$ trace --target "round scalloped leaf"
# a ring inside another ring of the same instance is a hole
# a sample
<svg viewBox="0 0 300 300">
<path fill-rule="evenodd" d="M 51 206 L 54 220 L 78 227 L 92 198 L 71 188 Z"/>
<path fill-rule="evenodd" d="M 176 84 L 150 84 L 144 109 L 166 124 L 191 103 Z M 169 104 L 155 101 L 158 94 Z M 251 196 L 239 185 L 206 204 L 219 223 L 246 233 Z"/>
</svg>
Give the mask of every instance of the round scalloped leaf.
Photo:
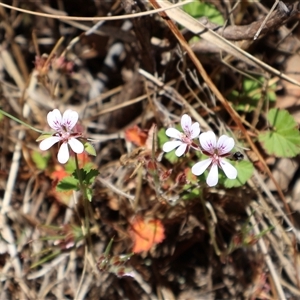
<svg viewBox="0 0 300 300">
<path fill-rule="evenodd" d="M 262 144 L 264 148 L 269 155 L 274 155 L 278 157 L 294 157 L 300 153 L 300 141 L 299 132 L 295 130 L 290 130 L 292 131 L 287 131 L 283 134 L 279 132 L 266 132 L 259 135 L 259 140 Z"/>
<path fill-rule="evenodd" d="M 296 129 L 297 129 L 297 124 L 293 117 L 291 116 L 287 110 L 281 110 L 274 108 L 268 112 L 267 118 L 270 124 L 274 129 L 277 132 L 282 132 L 287 130 Z"/>
<path fill-rule="evenodd" d="M 278 157 L 294 157 L 300 153 L 300 134 L 297 128 L 297 124 L 291 115 L 285 110 L 271 109 L 268 114 L 268 120 L 271 126 L 272 126 L 272 130 L 259 134 L 258 138 L 261 143 L 268 154 L 277 156 Z"/>
<path fill-rule="evenodd" d="M 226 188 L 230 188 L 243 186 L 252 175 L 254 170 L 253 164 L 251 162 L 247 161 L 240 161 L 238 162 L 231 162 L 237 170 L 238 171 L 238 175 L 236 179 L 228 179 L 226 176 L 226 179 L 224 181 L 224 185 Z"/>
</svg>

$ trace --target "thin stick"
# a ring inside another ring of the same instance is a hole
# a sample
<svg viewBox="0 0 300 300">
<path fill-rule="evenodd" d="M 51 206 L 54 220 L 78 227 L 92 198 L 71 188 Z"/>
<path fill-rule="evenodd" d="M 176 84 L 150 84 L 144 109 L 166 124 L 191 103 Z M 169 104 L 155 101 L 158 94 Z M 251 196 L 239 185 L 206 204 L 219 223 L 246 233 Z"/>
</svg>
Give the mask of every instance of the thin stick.
<svg viewBox="0 0 300 300">
<path fill-rule="evenodd" d="M 116 16 L 96 17 L 85 17 L 67 16 L 51 15 L 51 14 L 35 12 L 30 10 L 22 9 L 17 7 L 2 3 L 0 3 L 0 6 L 28 14 L 44 17 L 55 19 L 73 20 L 78 21 L 98 21 L 105 20 L 110 21 L 124 19 L 129 19 L 149 15 L 171 9 L 173 8 L 182 6 L 189 3 L 193 2 L 195 0 L 188 0 L 186 1 L 177 3 L 167 8 L 163 8 L 155 9 L 148 11 L 132 14 L 128 14 L 120 16 Z"/>
<path fill-rule="evenodd" d="M 279 2 L 279 0 L 275 0 L 275 1 L 271 9 L 260 26 L 256 34 L 255 34 L 253 39 L 256 40 L 259 36 L 261 31 L 265 25 L 270 16 L 275 9 L 277 5 Z"/>
</svg>

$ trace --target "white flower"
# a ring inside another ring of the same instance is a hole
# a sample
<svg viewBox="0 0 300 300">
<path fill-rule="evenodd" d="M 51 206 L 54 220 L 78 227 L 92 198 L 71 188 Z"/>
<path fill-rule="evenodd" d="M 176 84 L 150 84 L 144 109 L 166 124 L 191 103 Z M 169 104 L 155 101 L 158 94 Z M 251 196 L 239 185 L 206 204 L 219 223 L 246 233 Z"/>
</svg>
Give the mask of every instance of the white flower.
<svg viewBox="0 0 300 300">
<path fill-rule="evenodd" d="M 200 144 L 203 149 L 203 153 L 210 157 L 207 159 L 199 162 L 195 164 L 192 168 L 192 173 L 197 176 L 201 175 L 210 165 L 211 167 L 206 182 L 210 187 L 215 186 L 218 182 L 218 167 L 222 169 L 227 177 L 230 179 L 235 179 L 237 176 L 237 170 L 227 161 L 223 158 L 229 155 L 234 146 L 234 142 L 233 138 L 223 135 L 219 138 L 217 143 L 215 134 L 211 131 L 200 134 L 199 138 Z"/>
<path fill-rule="evenodd" d="M 192 146 L 192 147 L 197 148 L 195 144 L 193 147 L 193 139 L 199 136 L 200 132 L 200 127 L 198 122 L 192 123 L 191 117 L 186 114 L 184 114 L 181 119 L 181 126 L 184 132 L 183 133 L 178 130 L 175 128 L 168 128 L 166 131 L 166 135 L 177 140 L 166 142 L 163 146 L 163 151 L 165 152 L 169 152 L 177 148 L 175 152 L 176 156 L 180 157 L 181 156 Z"/>
<path fill-rule="evenodd" d="M 63 164 L 67 162 L 69 158 L 69 151 L 68 144 L 74 152 L 78 154 L 84 152 L 84 146 L 77 138 L 82 135 L 72 132 L 72 130 L 76 124 L 78 120 L 78 113 L 74 111 L 70 110 L 66 110 L 62 116 L 58 109 L 54 109 L 54 110 L 48 113 L 47 118 L 48 123 L 50 127 L 56 131 L 52 136 L 45 139 L 40 143 L 39 148 L 42 150 L 47 150 L 56 143 L 59 142 L 61 143 L 57 157 L 59 162 Z"/>
</svg>

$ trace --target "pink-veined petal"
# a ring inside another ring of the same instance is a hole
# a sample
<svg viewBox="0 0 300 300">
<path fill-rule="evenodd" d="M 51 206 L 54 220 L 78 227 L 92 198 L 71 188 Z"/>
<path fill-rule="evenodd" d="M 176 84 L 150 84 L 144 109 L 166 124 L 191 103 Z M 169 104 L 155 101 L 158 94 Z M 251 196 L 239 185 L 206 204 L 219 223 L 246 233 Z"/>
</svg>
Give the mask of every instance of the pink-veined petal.
<svg viewBox="0 0 300 300">
<path fill-rule="evenodd" d="M 75 138 L 70 138 L 68 142 L 68 143 L 73 151 L 78 154 L 82 153 L 84 150 L 84 146 L 80 141 Z"/>
<path fill-rule="evenodd" d="M 219 160 L 220 166 L 224 172 L 226 176 L 230 179 L 236 179 L 237 175 L 237 169 L 224 159 L 221 159 Z"/>
<path fill-rule="evenodd" d="M 67 143 L 63 143 L 60 147 L 57 158 L 58 158 L 58 160 L 61 164 L 65 164 L 68 161 L 69 157 L 69 152 L 68 145 Z"/>
<path fill-rule="evenodd" d="M 198 122 L 195 122 L 191 127 L 191 137 L 189 138 L 193 139 L 199 136 L 200 132 L 200 126 Z"/>
<path fill-rule="evenodd" d="M 177 149 L 175 152 L 175 155 L 178 157 L 182 156 L 185 152 L 187 147 L 187 144 L 182 143 Z"/>
<path fill-rule="evenodd" d="M 207 184 L 211 187 L 216 185 L 218 182 L 218 168 L 217 164 L 213 164 L 209 172 L 208 176 L 206 180 Z"/>
<path fill-rule="evenodd" d="M 174 128 L 168 128 L 166 131 L 166 135 L 169 137 L 179 139 L 181 139 L 182 133 L 178 130 Z"/>
<path fill-rule="evenodd" d="M 217 146 L 218 150 L 218 154 L 221 155 L 228 153 L 232 150 L 235 144 L 234 139 L 225 135 L 223 135 L 218 139 Z"/>
<path fill-rule="evenodd" d="M 54 110 L 49 112 L 47 115 L 47 121 L 50 127 L 56 131 L 60 132 L 63 128 L 62 127 L 62 117 L 60 111 L 58 109 L 54 109 Z"/>
<path fill-rule="evenodd" d="M 75 126 L 78 120 L 78 113 L 75 111 L 69 109 L 64 112 L 62 120 L 62 124 L 64 125 L 67 130 L 67 131 L 71 131 L 74 126 Z"/>
<path fill-rule="evenodd" d="M 183 130 L 186 133 L 184 134 L 190 135 L 192 124 L 192 122 L 191 117 L 186 114 L 184 114 L 181 119 L 181 126 Z"/>
<path fill-rule="evenodd" d="M 206 159 L 197 163 L 193 166 L 191 170 L 194 175 L 198 176 L 204 173 L 204 171 L 208 168 L 212 161 L 212 160 L 213 159 L 209 158 L 207 159 Z"/>
<path fill-rule="evenodd" d="M 163 147 L 163 151 L 165 152 L 169 152 L 173 150 L 182 144 L 182 142 L 180 141 L 169 141 L 165 143 L 164 143 Z"/>
<path fill-rule="evenodd" d="M 214 154 L 214 153 L 216 146 L 216 136 L 214 132 L 210 131 L 201 133 L 199 138 L 200 144 L 204 150 L 210 153 L 210 154 Z"/>
<path fill-rule="evenodd" d="M 39 148 L 44 151 L 47 150 L 51 147 L 56 143 L 60 141 L 61 139 L 60 137 L 52 136 L 50 137 L 45 139 L 39 144 Z"/>
</svg>

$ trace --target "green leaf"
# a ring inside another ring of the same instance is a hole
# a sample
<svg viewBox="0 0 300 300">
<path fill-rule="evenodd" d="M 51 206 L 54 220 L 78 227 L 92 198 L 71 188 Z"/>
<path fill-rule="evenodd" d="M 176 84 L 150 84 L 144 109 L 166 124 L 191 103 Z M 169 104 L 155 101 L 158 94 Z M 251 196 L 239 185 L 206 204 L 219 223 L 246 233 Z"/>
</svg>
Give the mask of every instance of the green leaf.
<svg viewBox="0 0 300 300">
<path fill-rule="evenodd" d="M 80 169 L 79 170 L 79 175 L 83 183 L 88 186 L 88 185 L 92 184 L 95 178 L 99 173 L 99 171 L 95 169 L 87 170 L 86 170 L 82 168 Z M 72 174 L 73 175 L 75 179 L 79 181 L 78 174 L 78 173 L 76 169 Z"/>
<path fill-rule="evenodd" d="M 86 188 L 86 195 L 87 197 L 89 202 L 93 201 L 92 200 L 92 196 L 93 190 L 90 188 Z"/>
<path fill-rule="evenodd" d="M 274 155 L 278 157 L 294 157 L 300 153 L 300 134 L 297 128 L 297 124 L 291 115 L 285 110 L 271 109 L 268 114 L 267 118 L 272 128 L 271 130 L 264 132 L 259 134 L 258 138 L 261 143 L 266 151 L 270 155 Z"/>
<path fill-rule="evenodd" d="M 76 165 L 74 157 L 70 157 L 70 158 L 66 164 L 65 165 L 65 169 L 67 173 L 71 174 L 75 171 L 73 170 L 76 170 Z"/>
<path fill-rule="evenodd" d="M 86 176 L 87 172 L 87 171 L 82 168 L 81 169 L 77 170 L 79 171 L 75 170 L 74 171 L 72 174 L 76 180 L 77 179 L 79 182 L 80 178 L 83 182 Z"/>
<path fill-rule="evenodd" d="M 46 263 L 50 261 L 54 258 L 58 256 L 61 252 L 61 250 L 57 250 L 53 252 L 41 259 L 35 263 L 34 263 L 29 267 L 32 269 L 45 264 Z"/>
<path fill-rule="evenodd" d="M 159 130 L 157 135 L 158 139 L 158 144 L 159 148 L 162 148 L 163 144 L 168 141 L 169 141 L 169 139 L 166 135 L 166 133 L 165 135 L 166 130 L 167 129 L 163 128 Z"/>
<path fill-rule="evenodd" d="M 71 175 L 76 169 L 76 164 L 75 159 L 74 157 L 70 157 L 70 158 L 66 164 L 65 163 L 65 168 L 66 172 L 70 173 Z M 84 170 L 88 171 L 94 167 L 93 163 L 89 162 L 84 164 Z M 79 163 L 80 165 L 80 162 Z M 77 178 L 77 175 L 76 176 Z"/>
<path fill-rule="evenodd" d="M 285 135 L 282 135 L 282 133 L 274 132 L 267 132 L 259 134 L 259 140 L 263 145 L 264 148 L 269 155 L 274 155 L 278 157 L 294 157 L 300 153 L 299 148 L 300 143 L 299 132 L 295 130 L 291 130 L 290 132 L 285 132 Z"/>
<path fill-rule="evenodd" d="M 41 153 L 37 151 L 33 151 L 32 154 L 32 159 L 36 166 L 39 170 L 45 170 L 48 164 L 48 162 L 50 158 L 50 153 L 46 152 L 45 151 L 42 155 Z"/>
<path fill-rule="evenodd" d="M 79 181 L 75 178 L 72 176 L 68 176 L 70 177 L 66 177 L 59 182 L 56 187 L 58 191 L 66 191 L 73 190 L 78 191 L 79 189 Z"/>
<path fill-rule="evenodd" d="M 202 190 L 198 187 L 196 188 L 194 188 L 186 194 L 182 196 L 182 199 L 185 200 L 190 200 L 196 198 L 200 198 L 198 197 L 202 194 Z"/>
<path fill-rule="evenodd" d="M 48 134 L 43 134 L 39 136 L 36 140 L 38 142 L 43 140 L 52 136 L 52 134 L 50 134 L 46 133 Z"/>
<path fill-rule="evenodd" d="M 229 96 L 229 98 L 233 103 L 236 110 L 244 111 L 250 112 L 256 109 L 258 101 L 264 96 L 264 101 L 272 101 L 272 102 L 276 101 L 276 96 L 275 92 L 276 88 L 276 85 L 269 86 L 265 92 L 267 94 L 263 94 L 263 88 L 265 81 L 265 77 L 259 77 L 257 78 L 246 78 L 243 80 L 242 89 L 241 91 L 233 91 Z"/>
<path fill-rule="evenodd" d="M 293 117 L 289 114 L 289 112 L 285 110 L 281 110 L 273 108 L 269 112 L 267 116 L 267 118 L 271 126 L 275 128 L 276 131 L 280 132 L 293 129 L 299 130 L 297 128 L 297 124 Z"/>
<path fill-rule="evenodd" d="M 96 151 L 94 147 L 91 143 L 87 142 L 84 142 L 86 143 L 82 143 L 84 144 L 84 148 L 85 150 L 89 155 L 96 156 Z"/>
<path fill-rule="evenodd" d="M 169 152 L 164 155 L 167 160 L 171 163 L 173 164 L 177 162 L 178 162 L 179 158 L 176 156 L 175 151 L 177 150 L 172 150 L 174 151 Z"/>
<path fill-rule="evenodd" d="M 158 144 L 161 149 L 163 145 L 163 144 L 168 141 L 170 141 L 170 138 L 165 134 L 166 130 L 167 129 L 164 128 L 160 129 L 157 136 L 158 138 Z M 179 158 L 175 155 L 175 151 L 177 150 L 172 150 L 174 151 L 169 152 L 164 155 L 167 160 L 173 164 L 177 162 Z M 176 129 L 176 126 L 175 127 Z"/>
<path fill-rule="evenodd" d="M 99 175 L 99 171 L 96 169 L 92 169 L 88 171 L 87 171 L 84 179 L 82 180 L 88 185 L 94 182 L 94 179 L 97 178 L 95 177 Z"/>
<path fill-rule="evenodd" d="M 216 8 L 214 5 L 205 3 L 201 3 L 200 1 L 194 1 L 183 6 L 183 10 L 193 17 L 195 18 L 206 17 L 212 22 L 219 25 L 223 25 L 224 23 L 224 19 L 222 15 Z"/>
<path fill-rule="evenodd" d="M 252 175 L 254 170 L 253 164 L 251 162 L 247 161 L 241 161 L 237 162 L 231 162 L 232 165 L 237 169 L 238 173 L 238 174 L 237 178 L 233 180 L 226 177 L 226 178 L 223 182 L 223 183 L 226 188 L 230 188 L 243 186 Z"/>
<path fill-rule="evenodd" d="M 114 239 L 115 238 L 111 238 L 111 239 L 105 250 L 104 254 L 105 256 L 109 256 L 109 254 L 111 250 Z"/>
</svg>

